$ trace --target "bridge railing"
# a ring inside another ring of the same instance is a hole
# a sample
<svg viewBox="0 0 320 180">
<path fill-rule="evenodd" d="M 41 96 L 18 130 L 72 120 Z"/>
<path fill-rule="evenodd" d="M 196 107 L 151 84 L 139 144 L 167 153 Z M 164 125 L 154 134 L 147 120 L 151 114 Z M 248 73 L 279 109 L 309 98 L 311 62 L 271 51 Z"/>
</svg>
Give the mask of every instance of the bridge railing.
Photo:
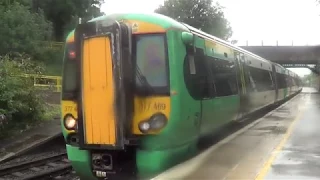
<svg viewBox="0 0 320 180">
<path fill-rule="evenodd" d="M 319 45 L 319 43 L 312 41 L 308 42 L 298 41 L 289 41 L 291 40 L 286 41 L 282 40 L 284 41 L 275 40 L 273 41 L 267 40 L 269 41 L 259 40 L 255 41 L 241 40 L 233 40 L 229 43 L 239 46 L 312 46 Z"/>
</svg>

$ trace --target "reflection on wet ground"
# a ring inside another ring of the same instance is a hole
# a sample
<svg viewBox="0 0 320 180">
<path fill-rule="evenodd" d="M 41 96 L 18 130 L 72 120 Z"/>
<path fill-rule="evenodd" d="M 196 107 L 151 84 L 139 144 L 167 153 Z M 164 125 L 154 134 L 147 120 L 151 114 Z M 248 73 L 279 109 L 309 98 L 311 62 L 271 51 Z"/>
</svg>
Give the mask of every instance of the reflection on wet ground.
<svg viewBox="0 0 320 180">
<path fill-rule="evenodd" d="M 305 105 L 305 110 L 302 115 L 296 123 L 291 134 L 286 143 L 277 156 L 275 160 L 271 165 L 271 169 L 268 173 L 265 179 L 320 179 L 320 114 L 320 96 L 312 91 L 311 90 L 310 99 L 306 100 Z"/>
</svg>

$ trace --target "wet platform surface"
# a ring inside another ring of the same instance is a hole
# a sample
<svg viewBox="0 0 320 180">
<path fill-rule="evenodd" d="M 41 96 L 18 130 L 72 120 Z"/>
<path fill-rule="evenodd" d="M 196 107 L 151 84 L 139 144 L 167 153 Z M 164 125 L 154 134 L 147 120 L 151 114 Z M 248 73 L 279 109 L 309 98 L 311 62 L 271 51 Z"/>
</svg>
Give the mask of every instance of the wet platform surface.
<svg viewBox="0 0 320 180">
<path fill-rule="evenodd" d="M 269 180 L 278 179 L 311 179 L 320 179 L 320 98 L 319 94 L 311 94 L 306 101 L 304 105 L 304 109 L 297 118 L 295 122 L 290 135 L 286 138 L 285 143 L 275 154 L 274 161 L 269 165 L 267 165 L 268 170 L 265 174 L 264 179 L 271 179 Z"/>
<path fill-rule="evenodd" d="M 201 154 L 189 160 L 170 169 L 156 177 L 152 180 L 166 180 L 170 179 L 207 180 L 244 179 L 248 180 L 259 179 L 320 179 L 320 94 L 315 93 L 316 91 L 310 88 L 304 88 L 303 92 L 293 98 L 292 99 L 266 115 L 226 138 L 209 148 Z"/>
<path fill-rule="evenodd" d="M 23 153 L 32 148 L 34 148 L 44 143 L 62 135 L 60 122 L 59 118 L 54 120 L 48 121 L 42 123 L 38 126 L 34 127 L 15 136 L 7 139 L 3 140 L 0 141 L 0 163 L 16 156 Z"/>
</svg>

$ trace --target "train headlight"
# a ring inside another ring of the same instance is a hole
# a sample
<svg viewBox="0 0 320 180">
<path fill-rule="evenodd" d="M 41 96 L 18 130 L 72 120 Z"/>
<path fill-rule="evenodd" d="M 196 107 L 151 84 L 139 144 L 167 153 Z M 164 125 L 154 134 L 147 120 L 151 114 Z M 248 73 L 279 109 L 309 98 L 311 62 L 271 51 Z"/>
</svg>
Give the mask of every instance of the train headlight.
<svg viewBox="0 0 320 180">
<path fill-rule="evenodd" d="M 154 114 L 153 117 L 152 115 L 149 121 L 150 125 L 152 130 L 159 130 L 163 128 L 167 123 L 167 119 L 165 115 L 161 113 L 156 113 L 158 114 Z"/>
<path fill-rule="evenodd" d="M 150 130 L 150 126 L 151 127 L 148 121 L 143 121 L 139 123 L 139 130 L 144 133 L 145 133 Z"/>
<path fill-rule="evenodd" d="M 167 119 L 165 115 L 161 113 L 159 113 L 152 115 L 148 120 L 140 122 L 139 124 L 139 128 L 142 133 L 147 133 L 149 131 L 155 130 L 159 130 L 163 128 L 167 123 Z"/>
<path fill-rule="evenodd" d="M 76 120 L 71 114 L 67 114 L 64 118 L 64 125 L 66 129 L 71 130 L 75 130 L 77 125 L 77 121 Z"/>
</svg>

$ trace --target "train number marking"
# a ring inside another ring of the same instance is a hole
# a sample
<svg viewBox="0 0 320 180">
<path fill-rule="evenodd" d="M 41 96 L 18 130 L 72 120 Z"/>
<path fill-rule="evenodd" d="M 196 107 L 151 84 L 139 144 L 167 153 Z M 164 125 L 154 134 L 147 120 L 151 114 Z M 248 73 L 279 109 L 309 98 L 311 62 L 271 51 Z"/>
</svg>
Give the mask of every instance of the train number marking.
<svg viewBox="0 0 320 180">
<path fill-rule="evenodd" d="M 149 111 L 150 109 L 151 103 L 141 103 L 140 106 L 142 112 Z"/>
<path fill-rule="evenodd" d="M 154 103 L 154 109 L 159 110 L 157 111 L 162 111 L 166 109 L 166 104 L 165 103 L 157 102 L 158 103 Z"/>
<path fill-rule="evenodd" d="M 65 106 L 64 110 L 68 112 L 75 111 L 77 111 L 77 108 L 73 106 Z"/>
<path fill-rule="evenodd" d="M 164 103 L 158 102 L 150 103 L 146 103 L 142 102 L 141 104 L 140 102 L 140 110 L 143 112 L 149 111 L 151 110 L 162 111 L 166 109 L 166 104 Z"/>
</svg>

